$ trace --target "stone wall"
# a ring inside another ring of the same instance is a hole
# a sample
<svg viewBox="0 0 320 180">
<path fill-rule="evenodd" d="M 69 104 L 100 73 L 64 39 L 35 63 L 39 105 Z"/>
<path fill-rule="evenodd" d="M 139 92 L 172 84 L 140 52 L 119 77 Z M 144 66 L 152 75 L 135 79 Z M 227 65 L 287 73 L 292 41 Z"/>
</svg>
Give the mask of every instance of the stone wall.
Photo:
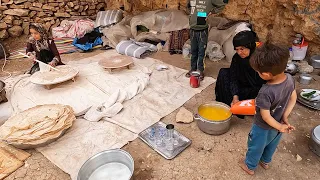
<svg viewBox="0 0 320 180">
<path fill-rule="evenodd" d="M 74 0 L 70 1 L 60 0 L 0 0 L 1 3 L 0 8 L 0 39 L 5 39 L 9 37 L 17 37 L 23 34 L 29 34 L 29 24 L 33 22 L 43 23 L 47 29 L 58 26 L 63 19 L 77 17 L 88 17 L 92 19 L 95 19 L 97 13 L 100 9 L 104 9 L 106 7 L 105 0 Z"/>
<path fill-rule="evenodd" d="M 229 0 L 229 3 L 226 7 L 223 13 L 223 16 L 235 20 L 249 20 L 253 25 L 261 40 L 265 41 L 268 39 L 272 42 L 280 43 L 284 45 L 290 46 L 294 36 L 296 33 L 300 33 L 304 35 L 309 43 L 309 51 L 319 53 L 320 53 L 320 0 Z M 179 9 L 183 10 L 186 9 L 187 0 L 106 0 L 107 8 L 113 9 L 114 8 L 118 8 L 123 5 L 126 11 L 133 14 L 143 11 L 154 10 L 162 8 L 175 9 Z"/>
</svg>

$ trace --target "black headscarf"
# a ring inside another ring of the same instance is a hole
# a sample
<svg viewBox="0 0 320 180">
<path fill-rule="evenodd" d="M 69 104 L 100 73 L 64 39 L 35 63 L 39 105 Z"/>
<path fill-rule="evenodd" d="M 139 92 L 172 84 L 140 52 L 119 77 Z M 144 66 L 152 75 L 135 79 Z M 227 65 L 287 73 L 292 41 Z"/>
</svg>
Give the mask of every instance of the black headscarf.
<svg viewBox="0 0 320 180">
<path fill-rule="evenodd" d="M 235 35 L 234 39 L 233 37 L 233 42 L 234 50 L 237 47 L 242 46 L 247 48 L 250 49 L 250 55 L 254 52 L 256 47 L 256 43 L 257 37 L 255 32 L 251 31 L 242 31 Z"/>
</svg>

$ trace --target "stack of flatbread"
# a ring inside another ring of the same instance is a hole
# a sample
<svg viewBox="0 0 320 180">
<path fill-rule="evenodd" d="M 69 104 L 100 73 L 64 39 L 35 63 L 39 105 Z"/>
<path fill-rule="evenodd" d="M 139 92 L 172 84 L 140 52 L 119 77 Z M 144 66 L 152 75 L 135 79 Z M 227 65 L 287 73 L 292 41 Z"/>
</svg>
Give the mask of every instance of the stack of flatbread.
<svg viewBox="0 0 320 180">
<path fill-rule="evenodd" d="M 3 179 L 19 168 L 23 165 L 25 160 L 29 157 L 30 157 L 30 154 L 26 152 L 15 148 L 5 143 L 0 141 L 0 179 Z"/>
<path fill-rule="evenodd" d="M 40 105 L 22 112 L 8 119 L 0 128 L 0 139 L 5 141 L 9 144 L 21 149 L 27 149 L 34 148 L 46 145 L 54 141 L 64 134 L 65 131 L 72 126 L 73 123 L 76 118 L 73 110 L 70 106 L 60 105 Z"/>
</svg>

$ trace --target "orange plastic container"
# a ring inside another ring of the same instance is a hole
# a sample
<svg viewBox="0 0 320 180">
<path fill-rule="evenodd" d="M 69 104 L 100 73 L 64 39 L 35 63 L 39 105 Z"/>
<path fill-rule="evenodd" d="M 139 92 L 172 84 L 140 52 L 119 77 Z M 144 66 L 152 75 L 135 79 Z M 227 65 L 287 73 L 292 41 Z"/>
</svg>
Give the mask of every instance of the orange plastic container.
<svg viewBox="0 0 320 180">
<path fill-rule="evenodd" d="M 240 115 L 255 115 L 256 111 L 255 103 L 255 99 L 251 99 L 249 100 L 244 100 L 237 103 L 233 105 L 232 104 L 230 111 L 233 113 L 231 114 Z"/>
</svg>

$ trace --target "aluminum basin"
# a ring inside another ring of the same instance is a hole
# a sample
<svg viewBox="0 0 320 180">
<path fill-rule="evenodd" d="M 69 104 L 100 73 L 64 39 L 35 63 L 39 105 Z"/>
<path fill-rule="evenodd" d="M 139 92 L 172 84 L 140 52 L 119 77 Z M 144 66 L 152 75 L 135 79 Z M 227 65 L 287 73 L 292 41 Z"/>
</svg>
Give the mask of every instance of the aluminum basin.
<svg viewBox="0 0 320 180">
<path fill-rule="evenodd" d="M 77 180 L 88 180 L 94 171 L 98 169 L 100 167 L 107 164 L 112 163 L 120 163 L 126 166 L 127 166 L 131 173 L 130 177 L 128 180 L 132 177 L 134 170 L 134 163 L 133 159 L 129 153 L 123 150 L 119 149 L 115 149 L 113 150 L 109 150 L 101 152 L 95 155 L 86 161 L 82 166 L 78 173 Z"/>
</svg>

